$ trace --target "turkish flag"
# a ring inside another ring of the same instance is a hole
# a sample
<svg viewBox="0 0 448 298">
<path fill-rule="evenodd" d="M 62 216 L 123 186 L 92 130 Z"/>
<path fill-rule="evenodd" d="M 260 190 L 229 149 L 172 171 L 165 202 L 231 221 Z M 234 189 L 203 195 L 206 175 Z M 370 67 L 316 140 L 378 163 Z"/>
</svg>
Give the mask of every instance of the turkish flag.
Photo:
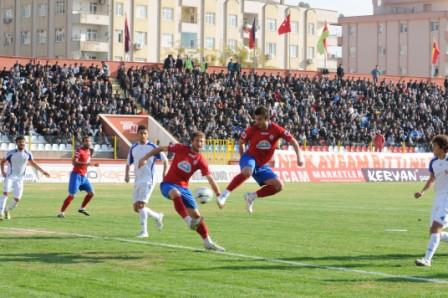
<svg viewBox="0 0 448 298">
<path fill-rule="evenodd" d="M 280 35 L 291 32 L 291 27 L 290 16 L 289 13 L 278 29 L 278 34 Z"/>
</svg>

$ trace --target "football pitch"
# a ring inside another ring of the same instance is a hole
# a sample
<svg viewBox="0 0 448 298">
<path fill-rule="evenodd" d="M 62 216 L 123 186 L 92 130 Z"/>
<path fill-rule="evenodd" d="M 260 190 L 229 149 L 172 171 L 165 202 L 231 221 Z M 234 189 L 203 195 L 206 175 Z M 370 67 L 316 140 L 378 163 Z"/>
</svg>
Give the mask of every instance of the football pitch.
<svg viewBox="0 0 448 298">
<path fill-rule="evenodd" d="M 288 184 L 280 195 L 255 202 L 253 215 L 247 215 L 242 197 L 243 193 L 254 188 L 255 184 L 248 184 L 232 194 L 225 209 L 220 211 L 214 202 L 200 206 L 214 240 L 227 249 L 225 253 L 204 252 L 199 236 L 188 229 L 172 208 L 171 202 L 163 199 L 158 188 L 154 191 L 151 203 L 152 208 L 165 214 L 165 229 L 159 233 L 150 220 L 150 238 L 141 240 L 134 237 L 139 231 L 139 216 L 132 211 L 131 204 L 132 185 L 95 185 L 97 195 L 88 208 L 93 216 L 87 217 L 76 212 L 83 198 L 79 195 L 69 208 L 65 219 L 56 218 L 59 207 L 66 195 L 66 184 L 27 184 L 21 205 L 14 210 L 12 220 L 0 222 L 0 297 L 290 297 L 380 297 L 445 297 L 448 289 L 448 243 L 441 244 L 430 268 L 415 267 L 414 260 L 423 256 L 427 244 L 429 215 L 433 197 L 432 190 L 421 200 L 412 199 L 412 194 L 421 188 L 422 184 L 403 183 L 399 184 Z"/>
</svg>

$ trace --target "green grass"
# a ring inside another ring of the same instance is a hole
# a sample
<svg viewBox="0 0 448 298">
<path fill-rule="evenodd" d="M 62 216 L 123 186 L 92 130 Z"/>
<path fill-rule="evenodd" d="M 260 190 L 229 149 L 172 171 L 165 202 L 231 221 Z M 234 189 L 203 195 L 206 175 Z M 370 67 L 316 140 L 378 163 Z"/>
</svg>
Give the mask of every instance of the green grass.
<svg viewBox="0 0 448 298">
<path fill-rule="evenodd" d="M 296 297 L 300 296 L 329 297 L 438 297 L 446 296 L 448 288 L 448 246 L 442 243 L 430 268 L 417 268 L 412 262 L 426 250 L 429 213 L 433 195 L 429 193 L 420 201 L 412 200 L 412 193 L 420 188 L 422 184 L 288 184 L 279 196 L 256 201 L 254 215 L 247 216 L 241 194 L 256 185 L 247 185 L 234 193 L 224 210 L 219 210 L 214 203 L 201 206 L 201 210 L 207 221 L 212 237 L 230 253 L 242 255 L 229 255 L 203 252 L 200 237 L 189 230 L 173 210 L 170 202 L 162 198 L 158 189 L 154 192 L 151 207 L 166 214 L 165 228 L 161 233 L 155 230 L 152 221 L 150 227 L 151 239 L 132 242 L 139 231 L 138 217 L 131 209 L 131 185 L 96 185 L 97 195 L 89 206 L 92 216 L 86 217 L 75 212 L 83 197 L 78 196 L 70 208 L 64 220 L 55 217 L 65 194 L 66 185 L 49 185 L 27 184 L 22 204 L 14 211 L 12 220 L 0 222 L 0 297 L 7 297 L 204 297 Z M 399 276 L 441 280 L 446 284 L 400 278 Z M 347 271 L 331 270 L 327 267 L 344 267 Z M 385 273 L 392 276 L 371 275 L 367 272 Z M 404 229 L 408 232 L 389 232 L 388 229 Z M 92 235 L 98 238 L 88 238 L 81 235 Z M 267 259 L 254 259 L 249 256 L 263 257 Z M 190 250 L 181 247 L 192 247 L 198 250 Z"/>
</svg>

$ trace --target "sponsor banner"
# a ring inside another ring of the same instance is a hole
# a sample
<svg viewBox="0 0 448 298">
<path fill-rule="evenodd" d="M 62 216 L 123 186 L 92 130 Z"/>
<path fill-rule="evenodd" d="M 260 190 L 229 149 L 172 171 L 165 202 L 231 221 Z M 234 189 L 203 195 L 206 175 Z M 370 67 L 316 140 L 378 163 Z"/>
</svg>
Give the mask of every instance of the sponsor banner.
<svg viewBox="0 0 448 298">
<path fill-rule="evenodd" d="M 384 169 L 361 169 L 366 182 L 418 182 L 427 181 L 430 175 L 429 170 L 425 168 L 415 169 Z"/>
<path fill-rule="evenodd" d="M 130 116 L 118 115 L 104 115 L 105 118 L 128 140 L 132 143 L 138 141 L 137 130 L 139 125 L 148 126 L 148 116 L 128 115 Z"/>
</svg>

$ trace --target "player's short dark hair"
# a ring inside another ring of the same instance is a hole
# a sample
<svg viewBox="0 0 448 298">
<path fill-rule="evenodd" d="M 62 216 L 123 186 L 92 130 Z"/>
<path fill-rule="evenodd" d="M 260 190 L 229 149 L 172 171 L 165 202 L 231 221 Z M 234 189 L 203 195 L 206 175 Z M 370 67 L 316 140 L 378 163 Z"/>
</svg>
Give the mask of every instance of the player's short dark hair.
<svg viewBox="0 0 448 298">
<path fill-rule="evenodd" d="M 25 137 L 21 135 L 19 136 L 17 136 L 15 140 L 16 143 L 20 141 L 25 140 Z"/>
<path fill-rule="evenodd" d="M 265 118 L 269 118 L 269 111 L 266 107 L 262 106 L 258 106 L 254 111 L 254 115 L 260 116 L 264 116 Z"/>
<path fill-rule="evenodd" d="M 198 131 L 194 132 L 191 136 L 191 140 L 193 140 L 198 137 L 201 137 L 206 138 L 206 137 L 205 133 L 204 133 L 200 131 Z"/>
<path fill-rule="evenodd" d="M 440 148 L 446 152 L 448 151 L 448 136 L 444 135 L 437 135 L 432 139 L 432 143 L 435 144 L 437 144 Z"/>
<path fill-rule="evenodd" d="M 82 142 L 83 142 L 87 139 L 91 137 L 90 135 L 84 135 L 82 138 Z"/>
<path fill-rule="evenodd" d="M 144 125 L 139 125 L 137 131 L 138 132 L 139 132 L 143 130 L 148 130 L 148 128 Z"/>
</svg>

